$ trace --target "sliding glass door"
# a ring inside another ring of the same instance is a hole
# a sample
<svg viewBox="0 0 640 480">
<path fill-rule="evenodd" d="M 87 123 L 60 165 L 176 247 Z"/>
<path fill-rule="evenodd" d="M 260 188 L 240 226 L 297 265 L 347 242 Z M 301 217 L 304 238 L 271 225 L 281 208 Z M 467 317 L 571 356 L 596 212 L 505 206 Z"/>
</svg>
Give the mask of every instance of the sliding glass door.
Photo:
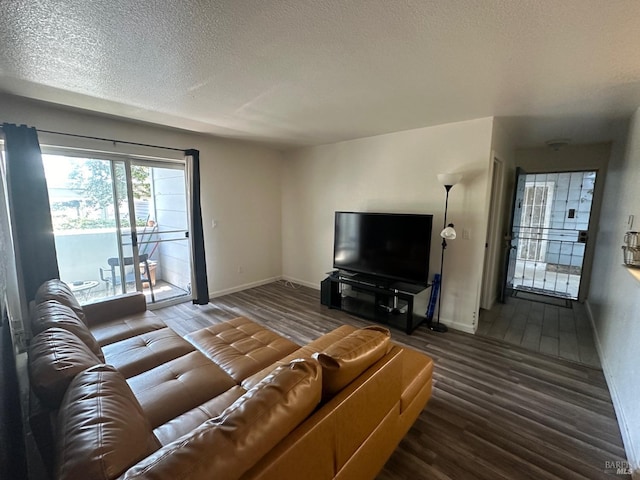
<svg viewBox="0 0 640 480">
<path fill-rule="evenodd" d="M 138 291 L 145 293 L 147 300 L 151 304 L 186 297 L 190 292 L 190 270 L 187 207 L 184 166 L 182 162 L 82 154 L 43 149 L 43 160 L 48 186 L 61 279 L 68 283 L 80 301 L 84 303 L 124 293 Z"/>
</svg>

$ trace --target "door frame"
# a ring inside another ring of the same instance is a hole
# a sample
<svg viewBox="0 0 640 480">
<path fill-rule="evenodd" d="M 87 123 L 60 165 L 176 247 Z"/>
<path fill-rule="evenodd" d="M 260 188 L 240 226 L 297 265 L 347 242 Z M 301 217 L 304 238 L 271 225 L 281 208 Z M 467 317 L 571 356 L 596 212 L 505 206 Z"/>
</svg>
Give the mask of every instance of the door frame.
<svg viewBox="0 0 640 480">
<path fill-rule="evenodd" d="M 498 299 L 498 289 L 500 285 L 500 262 L 503 241 L 502 237 L 506 180 L 505 164 L 493 150 L 492 155 L 492 163 L 489 210 L 485 247 L 483 274 L 480 301 L 480 308 L 490 310 Z"/>
<path fill-rule="evenodd" d="M 183 159 L 177 159 L 157 157 L 135 154 L 94 150 L 87 148 L 66 147 L 57 145 L 41 145 L 42 154 L 47 154 L 109 161 L 111 166 L 112 178 L 115 178 L 115 163 L 123 163 L 125 170 L 127 207 L 130 218 L 135 218 L 135 210 L 132 185 L 131 165 L 140 165 L 161 168 L 168 165 L 176 166 L 180 165 L 184 172 L 187 215 L 191 215 L 191 210 L 187 169 L 187 162 Z M 124 257 L 124 245 L 122 241 L 123 234 L 120 222 L 120 214 L 116 204 L 115 215 L 117 230 L 116 234 L 117 239 L 121 278 L 125 278 Z M 189 293 L 177 297 L 173 297 L 166 300 L 157 300 L 153 303 L 148 303 L 147 307 L 151 310 L 162 307 L 182 303 L 191 300 Z M 134 222 L 130 222 L 131 246 L 134 265 L 138 265 L 139 253 L 137 242 L 137 228 Z M 136 287 L 136 291 L 143 292 L 141 276 L 139 269 L 133 268 Z M 187 239 L 189 251 L 193 250 L 192 245 L 191 235 L 187 235 Z M 112 185 L 115 204 L 117 195 L 115 182 Z M 194 269 L 191 260 L 189 266 L 192 274 Z M 123 281 L 120 286 L 124 291 L 126 287 Z M 187 226 L 192 225 L 188 221 Z"/>
<path fill-rule="evenodd" d="M 578 167 L 563 169 L 557 169 L 551 170 L 543 168 L 534 168 L 529 165 L 527 171 L 523 170 L 523 174 L 546 174 L 585 172 L 589 171 L 596 172 L 596 179 L 594 183 L 594 193 L 591 207 L 588 232 L 580 283 L 578 291 L 578 302 L 584 303 L 588 296 L 591 280 L 591 276 L 596 245 L 597 234 L 599 229 L 600 212 L 604 193 L 604 188 L 606 173 L 606 169 L 588 165 L 583 167 Z M 508 218 L 513 219 L 514 209 L 515 206 L 512 202 Z M 506 285 L 507 279 L 506 276 L 502 281 L 503 286 Z M 514 195 L 518 184 L 514 184 Z"/>
</svg>

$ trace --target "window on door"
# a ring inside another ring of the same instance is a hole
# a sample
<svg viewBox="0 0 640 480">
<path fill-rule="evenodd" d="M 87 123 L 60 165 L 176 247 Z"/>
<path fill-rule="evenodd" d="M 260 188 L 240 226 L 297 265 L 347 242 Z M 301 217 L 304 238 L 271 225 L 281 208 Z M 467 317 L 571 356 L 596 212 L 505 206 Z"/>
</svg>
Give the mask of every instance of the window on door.
<svg viewBox="0 0 640 480">
<path fill-rule="evenodd" d="M 539 183 L 533 182 L 526 182 L 525 188 L 524 197 L 520 222 L 520 228 L 521 240 L 518 244 L 518 259 L 523 260 L 544 261 L 547 249 L 548 241 L 548 231 L 551 220 L 551 207 L 553 203 L 554 183 L 553 181 Z"/>
<path fill-rule="evenodd" d="M 184 162 L 87 155 L 43 151 L 43 162 L 47 180 L 58 261 L 61 279 L 68 283 L 80 301 L 84 303 L 133 291 L 144 292 L 149 303 L 156 303 L 188 296 L 191 288 L 190 249 L 188 234 L 188 216 Z"/>
</svg>

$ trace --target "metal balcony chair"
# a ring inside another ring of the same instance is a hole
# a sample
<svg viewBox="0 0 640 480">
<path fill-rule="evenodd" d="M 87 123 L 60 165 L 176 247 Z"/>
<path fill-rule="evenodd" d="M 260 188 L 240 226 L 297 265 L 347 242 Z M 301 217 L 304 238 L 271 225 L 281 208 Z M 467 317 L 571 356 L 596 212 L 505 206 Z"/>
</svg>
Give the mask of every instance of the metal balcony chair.
<svg viewBox="0 0 640 480">
<path fill-rule="evenodd" d="M 118 257 L 112 257 L 107 260 L 109 267 L 108 269 L 100 268 L 100 279 L 106 283 L 107 289 L 112 288 L 113 294 L 116 295 L 116 287 L 121 284 L 120 267 L 120 261 Z M 155 302 L 155 297 L 153 289 L 148 261 L 148 254 L 139 254 L 139 265 L 144 267 L 141 273 L 141 282 L 149 285 L 152 302 Z M 133 271 L 127 273 L 127 267 L 132 266 L 134 262 L 132 257 L 123 257 L 123 263 L 125 267 L 125 283 L 135 283 L 135 275 Z"/>
</svg>

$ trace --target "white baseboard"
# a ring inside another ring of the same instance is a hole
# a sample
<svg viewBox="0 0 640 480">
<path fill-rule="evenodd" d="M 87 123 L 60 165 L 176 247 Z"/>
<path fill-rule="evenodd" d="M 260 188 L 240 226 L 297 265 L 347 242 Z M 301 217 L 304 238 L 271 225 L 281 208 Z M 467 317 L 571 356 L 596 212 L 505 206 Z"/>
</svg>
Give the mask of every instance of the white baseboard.
<svg viewBox="0 0 640 480">
<path fill-rule="evenodd" d="M 475 334 L 475 330 L 473 325 L 469 325 L 461 322 L 449 321 L 441 319 L 441 322 L 451 329 L 464 332 L 464 333 Z"/>
<path fill-rule="evenodd" d="M 276 277 L 272 277 L 265 279 L 245 284 L 240 285 L 226 289 L 216 291 L 212 292 L 209 292 L 209 297 L 214 298 L 233 293 L 260 286 L 268 284 L 282 279 L 281 275 Z"/>
<path fill-rule="evenodd" d="M 319 285 L 314 283 L 302 280 L 289 276 L 280 276 L 266 279 L 214 292 L 209 293 L 210 298 L 214 298 L 252 288 L 274 282 L 274 281 L 283 280 L 308 287 L 316 290 L 320 290 Z M 470 325 L 465 323 L 445 320 L 441 319 L 441 323 L 445 324 L 449 328 L 467 333 L 474 334 L 475 332 L 473 325 Z"/>
<path fill-rule="evenodd" d="M 632 471 L 632 478 L 635 480 L 640 480 L 640 454 L 636 448 L 630 435 L 625 416 L 607 358 L 604 354 L 596 327 L 592 311 L 588 299 L 584 303 L 586 312 L 590 322 L 595 342 L 596 349 L 600 359 L 606 381 L 618 421 L 628 463 Z"/>
<path fill-rule="evenodd" d="M 291 277 L 289 276 L 282 276 L 281 279 L 287 281 L 305 286 L 316 290 L 320 290 L 320 285 Z"/>
</svg>

